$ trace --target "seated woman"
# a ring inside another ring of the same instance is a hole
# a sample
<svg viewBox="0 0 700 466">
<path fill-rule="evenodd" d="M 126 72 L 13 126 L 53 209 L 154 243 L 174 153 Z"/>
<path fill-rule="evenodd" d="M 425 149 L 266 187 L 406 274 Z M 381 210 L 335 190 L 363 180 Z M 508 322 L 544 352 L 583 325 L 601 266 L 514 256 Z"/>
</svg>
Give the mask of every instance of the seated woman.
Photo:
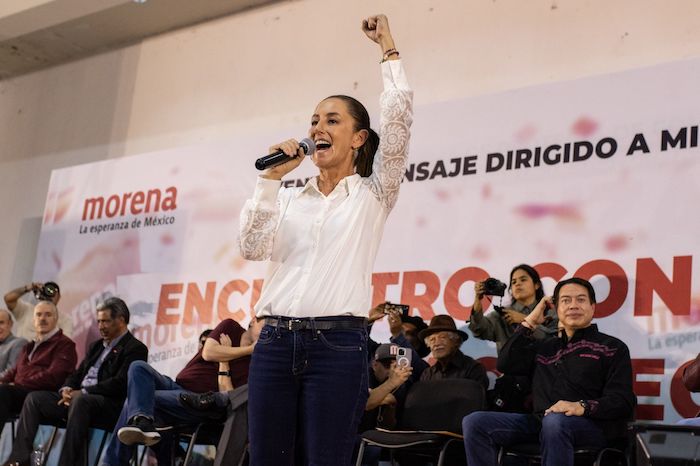
<svg viewBox="0 0 700 466">
<path fill-rule="evenodd" d="M 512 269 L 510 276 L 510 285 L 511 303 L 504 308 L 495 307 L 493 311 L 485 315 L 481 302 L 485 294 L 484 282 L 476 282 L 475 287 L 476 295 L 469 327 L 475 337 L 481 339 L 495 341 L 498 353 L 514 331 L 542 298 L 545 295 L 538 272 L 531 266 L 522 263 Z M 530 381 L 527 377 L 515 376 L 504 374 L 496 380 L 494 388 L 488 392 L 489 403 L 492 410 L 523 413 L 531 411 Z M 549 310 L 545 324 L 539 326 L 532 334 L 537 338 L 544 338 L 549 335 L 556 334 L 558 323 L 554 310 Z"/>
<path fill-rule="evenodd" d="M 477 338 L 496 342 L 498 353 L 507 339 L 512 335 L 514 330 L 524 319 L 544 295 L 541 280 L 537 271 L 531 266 L 522 263 L 512 269 L 510 276 L 510 284 L 509 289 L 512 301 L 509 305 L 500 311 L 497 309 L 485 315 L 482 305 L 482 300 L 484 296 L 484 282 L 475 282 L 475 301 L 473 306 L 469 328 L 473 334 Z M 536 338 L 543 338 L 548 335 L 557 333 L 557 323 L 556 314 L 550 310 L 548 315 L 549 319 L 546 324 L 540 326 L 535 332 Z"/>
</svg>

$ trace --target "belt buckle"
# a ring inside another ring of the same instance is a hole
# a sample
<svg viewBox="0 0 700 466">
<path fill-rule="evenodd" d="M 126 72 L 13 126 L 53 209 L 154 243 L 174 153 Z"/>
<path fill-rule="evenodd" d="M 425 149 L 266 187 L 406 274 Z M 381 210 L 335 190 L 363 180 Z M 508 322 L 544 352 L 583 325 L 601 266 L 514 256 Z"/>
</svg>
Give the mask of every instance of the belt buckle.
<svg viewBox="0 0 700 466">
<path fill-rule="evenodd" d="M 296 331 L 301 329 L 303 324 L 303 321 L 299 319 L 291 319 L 287 321 L 287 330 L 290 331 Z"/>
</svg>

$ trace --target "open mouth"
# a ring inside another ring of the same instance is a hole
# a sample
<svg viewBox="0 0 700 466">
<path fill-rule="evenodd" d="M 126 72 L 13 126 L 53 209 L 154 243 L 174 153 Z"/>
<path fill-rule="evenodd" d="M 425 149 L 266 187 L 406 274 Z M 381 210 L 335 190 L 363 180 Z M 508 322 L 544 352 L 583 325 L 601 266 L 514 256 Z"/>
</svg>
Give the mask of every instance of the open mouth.
<svg viewBox="0 0 700 466">
<path fill-rule="evenodd" d="M 328 149 L 331 147 L 331 143 L 328 141 L 324 139 L 319 139 L 315 141 L 317 151 L 323 151 Z"/>
</svg>

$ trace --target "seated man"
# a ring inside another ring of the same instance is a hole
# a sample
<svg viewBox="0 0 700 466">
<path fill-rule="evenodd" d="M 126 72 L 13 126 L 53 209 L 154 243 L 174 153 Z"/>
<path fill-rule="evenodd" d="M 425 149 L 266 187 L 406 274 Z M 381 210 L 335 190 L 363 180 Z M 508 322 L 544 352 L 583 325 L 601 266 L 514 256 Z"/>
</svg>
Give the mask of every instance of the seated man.
<svg viewBox="0 0 700 466">
<path fill-rule="evenodd" d="M 12 332 L 13 324 L 12 314 L 8 310 L 0 309 L 0 378 L 4 377 L 8 371 L 14 367 L 22 349 L 27 343 L 26 339 L 14 336 Z"/>
<path fill-rule="evenodd" d="M 371 393 L 366 405 L 366 411 L 358 429 L 360 433 L 378 426 L 387 427 L 391 422 L 386 423 L 391 417 L 394 421 L 396 412 L 401 409 L 408 389 L 412 383 L 417 382 L 428 365 L 421 357 L 417 349 L 421 347 L 416 333 L 415 338 L 409 337 L 409 332 L 418 328 L 424 329 L 428 326 L 418 317 L 404 316 L 400 309 L 387 307 L 387 303 L 383 303 L 370 310 L 368 320 L 372 323 L 387 317 L 391 334 L 390 344 L 379 344 L 370 339 L 368 343 L 368 350 L 372 352 L 371 357 L 368 384 Z M 411 351 L 411 362 L 410 371 L 393 369 L 396 365 L 396 357 L 399 347 Z M 384 418 L 381 422 L 377 423 L 378 417 Z"/>
<path fill-rule="evenodd" d="M 0 425 L 4 424 L 10 416 L 19 413 L 26 397 L 31 391 L 40 390 L 56 391 L 61 387 L 66 378 L 75 368 L 77 356 L 74 342 L 63 334 L 57 326 L 58 322 L 58 311 L 54 303 L 49 301 L 41 301 L 34 307 L 34 325 L 36 333 L 36 339 L 24 346 L 14 368 L 9 370 L 4 377 L 0 378 Z"/>
<path fill-rule="evenodd" d="M 231 361 L 230 379 L 233 386 L 239 386 L 247 383 L 248 369 L 254 344 L 253 337 L 232 319 L 225 319 L 208 336 L 203 349 L 196 353 L 174 380 L 158 372 L 146 363 L 138 361 L 132 364 L 128 373 L 127 399 L 115 427 L 116 435 L 110 440 L 102 465 L 117 466 L 128 464 L 133 452 L 133 445 L 140 444 L 154 447 L 160 464 L 171 464 L 171 439 L 161 441 L 161 435 L 156 429 L 156 425 L 195 424 L 202 421 L 202 415 L 183 409 L 178 396 L 186 392 L 202 393 L 218 391 L 218 361 Z M 219 342 L 226 335 L 231 341 L 233 346 L 227 346 Z"/>
<path fill-rule="evenodd" d="M 15 318 L 15 334 L 28 340 L 34 339 L 33 314 L 34 304 L 22 298 L 26 294 L 31 292 L 35 301 L 49 301 L 57 305 L 61 297 L 59 286 L 53 282 L 39 283 L 41 282 L 34 282 L 12 290 L 4 294 L 4 300 L 8 308 L 13 314 Z M 68 314 L 59 314 L 59 320 L 58 325 L 66 336 L 72 337 L 72 317 Z"/>
<path fill-rule="evenodd" d="M 574 449 L 580 445 L 605 447 L 606 439 L 624 435 L 627 420 L 631 419 L 636 401 L 632 388 L 632 370 L 629 351 L 626 345 L 616 338 L 599 332 L 596 325 L 591 323 L 595 308 L 595 291 L 588 281 L 578 278 L 571 278 L 557 283 L 553 299 L 561 327 L 560 336 L 541 340 L 533 338 L 532 331 L 543 322 L 547 305 L 553 301 L 550 297 L 544 297 L 505 344 L 498 358 L 498 370 L 517 375 L 532 375 L 534 415 L 513 413 L 477 412 L 465 417 L 463 421 L 464 441 L 468 464 L 474 466 L 496 464 L 499 447 L 517 443 L 540 442 L 543 466 L 561 466 L 574 465 Z"/>
<path fill-rule="evenodd" d="M 394 344 L 382 344 L 378 346 L 371 364 L 369 383 L 370 393 L 366 404 L 365 411 L 358 429 L 358 434 L 378 427 L 383 428 L 395 428 L 398 411 L 402 408 L 408 389 L 413 382 L 417 381 L 421 377 L 413 374 L 414 370 L 413 366 L 398 366 L 396 357 L 399 347 Z M 378 463 L 382 447 L 367 445 L 365 449 L 362 464 L 367 465 L 374 465 Z M 423 360 L 417 359 L 423 365 L 428 366 Z M 420 367 L 420 373 L 425 368 Z"/>
<path fill-rule="evenodd" d="M 423 372 L 420 379 L 422 381 L 457 378 L 471 379 L 479 382 L 486 389 L 489 383 L 485 367 L 479 362 L 459 351 L 462 343 L 468 339 L 468 335 L 464 332 L 457 329 L 454 319 L 448 315 L 436 315 L 431 320 L 430 325 L 419 333 L 419 337 L 424 340 L 430 349 L 437 363 Z"/>
<path fill-rule="evenodd" d="M 369 378 L 370 395 L 365 408 L 367 412 L 383 406 L 397 407 L 397 400 L 403 401 L 410 385 L 418 380 L 420 375 L 413 377 L 414 370 L 420 373 L 427 367 L 426 363 L 420 359 L 410 361 L 418 366 L 397 366 L 397 359 L 398 345 L 392 344 L 381 344 L 377 349 L 372 363 Z"/>
<path fill-rule="evenodd" d="M 36 391 L 29 394 L 21 411 L 16 438 L 9 461 L 28 465 L 36 432 L 41 423 L 56 423 L 67 419 L 64 441 L 59 461 L 60 466 L 75 466 L 85 464 L 84 446 L 88 438 L 88 429 L 97 420 L 101 426 L 111 426 L 116 422 L 126 395 L 127 371 L 133 361 L 146 361 L 148 353 L 147 347 L 127 330 L 130 314 L 124 301 L 112 296 L 97 306 L 97 322 L 101 338 L 91 345 L 85 358 L 76 371 L 69 376 L 60 391 Z"/>
</svg>

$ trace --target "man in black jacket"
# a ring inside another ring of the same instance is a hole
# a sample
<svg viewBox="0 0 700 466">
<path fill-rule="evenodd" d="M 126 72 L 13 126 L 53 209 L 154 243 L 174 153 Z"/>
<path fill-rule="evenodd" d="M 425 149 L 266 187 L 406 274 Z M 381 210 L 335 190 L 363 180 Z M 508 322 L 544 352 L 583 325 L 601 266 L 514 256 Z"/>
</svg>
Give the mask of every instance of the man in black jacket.
<svg viewBox="0 0 700 466">
<path fill-rule="evenodd" d="M 477 412 L 465 417 L 463 421 L 464 441 L 468 464 L 474 466 L 496 464 L 497 448 L 518 443 L 540 442 L 543 466 L 565 466 L 574 464 L 574 451 L 577 446 L 603 447 L 608 439 L 624 434 L 625 421 L 631 419 L 636 401 L 632 388 L 632 370 L 628 347 L 618 339 L 600 332 L 595 324 L 591 324 L 595 308 L 595 291 L 588 281 L 578 278 L 570 278 L 557 284 L 553 298 L 560 324 L 560 336 L 537 341 L 532 336 L 532 330 L 543 322 L 546 308 L 553 300 L 545 296 L 506 343 L 499 355 L 498 370 L 515 375 L 528 375 L 532 377 L 534 415 L 510 413 Z"/>
<path fill-rule="evenodd" d="M 21 465 L 29 463 L 33 440 L 39 425 L 43 423 L 56 424 L 66 420 L 66 432 L 63 447 L 59 461 L 59 466 L 80 466 L 85 464 L 86 458 L 83 450 L 88 439 L 88 429 L 92 424 L 111 429 L 116 422 L 126 396 L 128 368 L 133 361 L 147 361 L 148 348 L 128 331 L 130 313 L 123 300 L 112 296 L 97 307 L 97 321 L 101 339 L 91 344 L 88 353 L 76 371 L 68 377 L 64 385 L 58 392 L 36 391 L 29 394 L 21 410 L 16 438 L 8 463 Z"/>
</svg>

